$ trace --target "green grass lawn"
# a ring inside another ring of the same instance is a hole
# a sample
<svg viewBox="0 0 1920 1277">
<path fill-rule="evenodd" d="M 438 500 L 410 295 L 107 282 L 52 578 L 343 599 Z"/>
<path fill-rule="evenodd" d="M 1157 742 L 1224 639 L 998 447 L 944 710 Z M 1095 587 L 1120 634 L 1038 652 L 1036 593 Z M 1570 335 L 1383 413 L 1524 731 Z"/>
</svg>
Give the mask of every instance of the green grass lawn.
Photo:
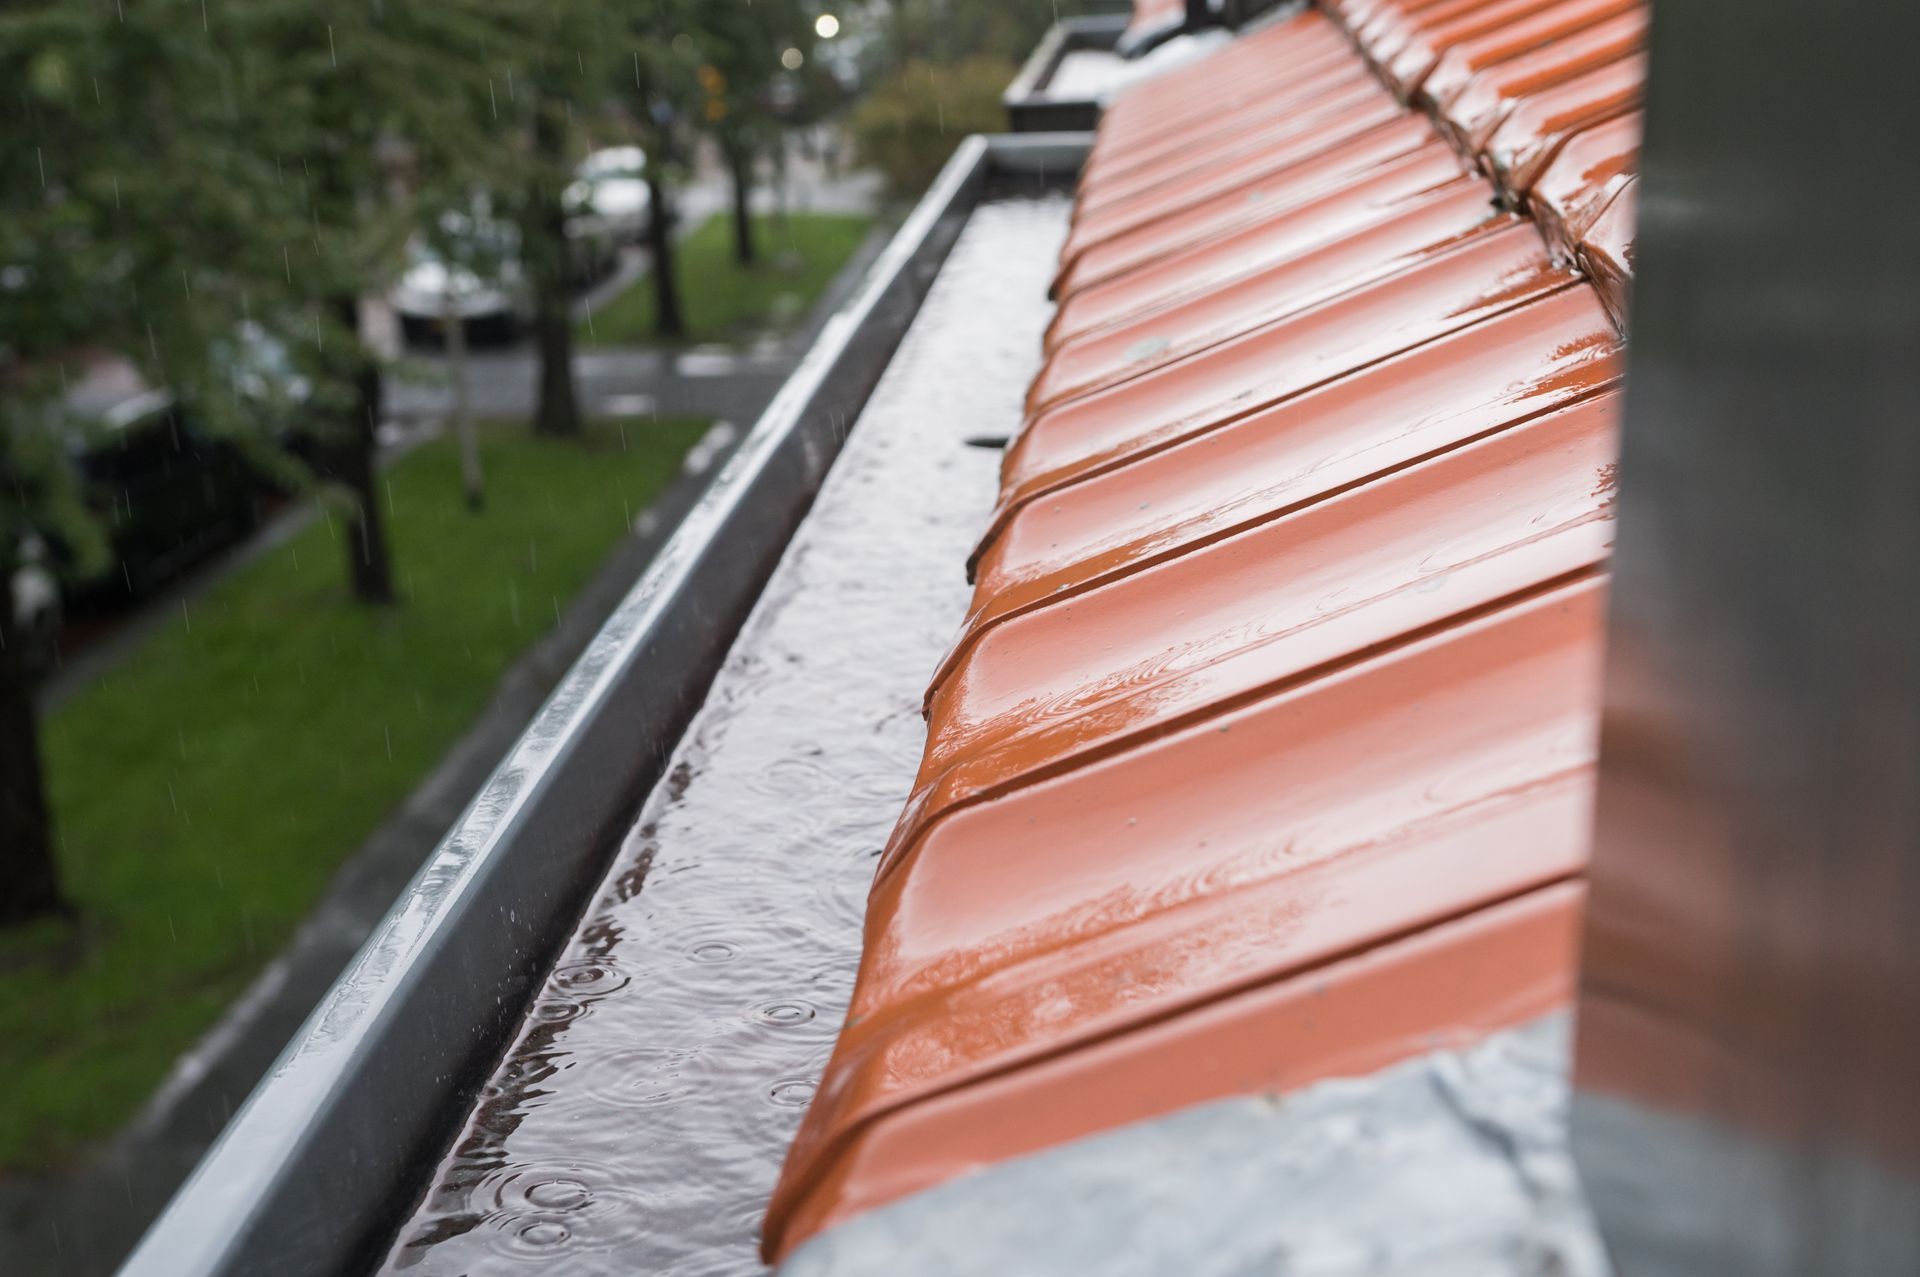
<svg viewBox="0 0 1920 1277">
<path fill-rule="evenodd" d="M 866 216 L 793 213 L 785 218 L 769 215 L 754 218 L 760 261 L 752 267 L 742 267 L 733 260 L 731 217 L 714 215 L 679 243 L 676 264 L 689 343 L 736 341 L 798 324 L 868 234 L 874 220 Z M 653 283 L 643 277 L 577 328 L 580 339 L 590 344 L 627 345 L 659 342 L 654 330 Z"/>
<path fill-rule="evenodd" d="M 433 441 L 398 462 L 385 475 L 403 605 L 382 615 L 347 602 L 338 521 L 319 521 L 188 608 L 102 683 L 74 695 L 44 726 L 66 886 L 84 911 L 81 929 L 47 925 L 0 940 L 0 1073 L 8 1087 L 0 1112 L 0 1168 L 46 1167 L 129 1120 L 171 1065 L 288 939 L 343 861 L 419 782 L 482 709 L 507 666 L 553 622 L 637 514 L 664 488 L 704 421 L 599 423 L 587 444 L 538 440 L 521 426 L 489 428 L 483 443 L 489 505 L 479 516 L 464 510 L 451 441 Z"/>
</svg>

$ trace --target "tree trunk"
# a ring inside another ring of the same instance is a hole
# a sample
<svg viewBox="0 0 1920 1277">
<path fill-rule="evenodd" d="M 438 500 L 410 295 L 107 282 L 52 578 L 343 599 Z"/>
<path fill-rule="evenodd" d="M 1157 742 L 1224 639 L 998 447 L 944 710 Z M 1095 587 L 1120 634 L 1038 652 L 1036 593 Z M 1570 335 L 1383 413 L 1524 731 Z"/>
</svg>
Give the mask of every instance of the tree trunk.
<svg viewBox="0 0 1920 1277">
<path fill-rule="evenodd" d="M 725 150 L 731 174 L 733 202 L 734 255 L 737 263 L 748 267 L 756 262 L 756 249 L 754 241 L 750 207 L 752 184 L 752 154 L 746 147 L 726 146 Z"/>
<path fill-rule="evenodd" d="M 458 447 L 465 500 L 469 511 L 478 512 L 484 508 L 484 478 L 475 425 L 470 406 L 465 325 L 449 295 L 443 321 L 453 396 L 452 423 Z"/>
<path fill-rule="evenodd" d="M 648 181 L 650 197 L 650 212 L 647 235 L 655 304 L 655 326 L 657 335 L 667 338 L 683 338 L 687 333 L 676 281 L 671 231 L 671 215 L 664 186 L 652 172 L 653 166 L 650 162 Z"/>
<path fill-rule="evenodd" d="M 533 208 L 523 238 L 531 245 L 530 262 L 534 292 L 536 340 L 539 352 L 540 370 L 534 428 L 537 434 L 575 438 L 583 432 L 572 367 L 573 333 L 567 288 L 570 256 L 560 184 L 547 180 L 566 162 L 565 131 L 547 102 L 535 111 Z"/>
<path fill-rule="evenodd" d="M 377 362 L 356 346 L 355 399 L 352 418 L 338 437 L 329 442 L 328 474 L 351 492 L 355 504 L 348 516 L 346 551 L 353 598 L 361 602 L 387 606 L 395 601 L 390 550 L 378 493 L 377 468 L 377 427 L 381 411 L 382 377 Z M 358 341 L 358 300 L 342 297 L 334 301 L 335 312 Z"/>
<path fill-rule="evenodd" d="M 25 661 L 24 638 L 15 632 L 11 590 L 12 568 L 0 557 L 0 623 L 0 929 L 49 915 L 70 916 L 75 912 L 61 891 L 54 851 L 52 821 L 39 749 L 37 717 Z"/>
</svg>

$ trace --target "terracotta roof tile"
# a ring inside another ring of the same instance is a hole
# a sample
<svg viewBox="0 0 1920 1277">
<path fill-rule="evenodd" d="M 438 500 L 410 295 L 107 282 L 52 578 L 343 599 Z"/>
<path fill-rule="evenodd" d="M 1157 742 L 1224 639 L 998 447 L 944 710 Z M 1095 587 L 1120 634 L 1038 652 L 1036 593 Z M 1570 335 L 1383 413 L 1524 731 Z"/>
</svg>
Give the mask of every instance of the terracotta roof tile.
<svg viewBox="0 0 1920 1277">
<path fill-rule="evenodd" d="M 1418 31 L 1392 56 L 1379 58 L 1379 70 L 1386 82 L 1405 100 L 1410 100 L 1447 50 L 1498 32 L 1544 11 L 1555 9 L 1568 0 L 1490 0 L 1446 21 L 1434 23 Z"/>
<path fill-rule="evenodd" d="M 1080 176 L 1080 210 L 1086 210 L 1112 195 L 1123 195 L 1132 186 L 1168 180 L 1186 169 L 1262 148 L 1317 126 L 1324 116 L 1385 93 L 1377 81 L 1348 57 L 1344 57 L 1289 82 L 1286 93 L 1270 94 L 1238 107 L 1223 107 L 1202 120 L 1159 131 L 1138 141 L 1091 155 Z"/>
<path fill-rule="evenodd" d="M 1046 347 L 1050 350 L 1076 337 L 1099 331 L 1293 258 L 1337 238 L 1393 217 L 1435 192 L 1467 179 L 1461 159 L 1443 147 L 1428 145 L 1384 164 L 1371 173 L 1237 230 L 1169 251 L 1144 265 L 1091 284 L 1069 287 L 1048 330 Z"/>
<path fill-rule="evenodd" d="M 1130 379 L 1124 386 L 1093 392 L 1033 415 L 1010 449 L 1003 472 L 1005 499 L 1012 501 L 1059 484 L 1065 475 L 1174 442 L 1569 284 L 1574 276 L 1551 263 L 1533 226 L 1517 222 L 1473 238 L 1409 270 Z"/>
<path fill-rule="evenodd" d="M 1311 153 L 1325 148 L 1328 127 L 1356 128 L 1391 119 L 1399 113 L 1397 106 L 1372 77 L 1346 70 L 1338 76 L 1308 81 L 1288 111 L 1253 119 L 1243 113 L 1227 117 L 1208 129 L 1196 129 L 1185 145 L 1170 147 L 1149 164 L 1129 165 L 1116 160 L 1097 173 L 1083 176 L 1076 225 L 1173 187 L 1211 180 L 1240 160 Z"/>
<path fill-rule="evenodd" d="M 1310 250 L 1097 333 L 1083 335 L 1056 346 L 1028 394 L 1031 411 L 1129 379 L 1380 278 L 1399 273 L 1450 250 L 1469 235 L 1494 229 L 1509 220 L 1489 200 L 1483 183 L 1460 180 L 1412 202 L 1395 216 L 1350 231 Z"/>
<path fill-rule="evenodd" d="M 1523 199 L 1569 137 L 1591 126 L 1638 109 L 1644 95 L 1645 57 L 1635 54 L 1594 69 L 1565 82 L 1543 90 L 1518 103 L 1489 140 L 1484 151 L 1493 179 L 1512 199 Z"/>
<path fill-rule="evenodd" d="M 1564 0 L 1481 36 L 1459 43 L 1446 50 L 1420 85 L 1416 99 L 1429 108 L 1442 107 L 1482 72 L 1569 42 L 1599 24 L 1635 12 L 1642 0 Z"/>
<path fill-rule="evenodd" d="M 1404 115 L 1381 126 L 1341 140 L 1322 152 L 1270 168 L 1255 166 L 1244 176 L 1140 226 L 1114 229 L 1075 227 L 1063 251 L 1061 272 L 1053 291 L 1062 298 L 1089 285 L 1144 266 L 1172 252 L 1257 223 L 1321 197 L 1347 189 L 1348 185 L 1392 162 L 1424 150 L 1431 154 L 1450 154 L 1429 120 L 1418 115 Z"/>
<path fill-rule="evenodd" d="M 1551 87 L 1630 56 L 1644 47 L 1649 19 L 1644 5 L 1636 5 L 1627 11 L 1524 56 L 1487 69 L 1462 85 L 1459 91 L 1438 104 L 1437 117 L 1443 129 L 1460 149 L 1474 154 L 1483 150 L 1495 131 L 1519 103 Z"/>
<path fill-rule="evenodd" d="M 1572 260 L 1576 243 L 1585 236 L 1608 205 L 1635 176 L 1644 117 L 1637 111 L 1585 129 L 1571 138 L 1535 184 L 1529 202 L 1542 233 L 1559 260 Z"/>
<path fill-rule="evenodd" d="M 1193 65 L 1125 92 L 1103 121 L 1055 287 L 1061 303 L 980 551 L 973 610 L 930 686 L 928 751 L 877 873 L 853 1010 L 777 1191 L 765 1234 L 771 1256 L 848 1215 L 984 1164 L 1206 1099 L 1382 1067 L 1447 1035 L 1476 1035 L 1555 1006 L 1567 996 L 1591 791 L 1604 568 L 1610 545 L 1622 314 L 1630 269 L 1644 12 L 1634 0 L 1329 0 L 1354 45 L 1318 10 L 1270 26 Z M 1374 73 L 1406 93 L 1422 84 L 1447 133 L 1377 88 Z"/>
<path fill-rule="evenodd" d="M 1616 196 L 1595 219 L 1578 241 L 1577 258 L 1592 280 L 1609 314 L 1622 331 L 1626 330 L 1628 297 L 1632 275 L 1634 234 L 1637 211 L 1637 179 L 1625 182 Z"/>
</svg>

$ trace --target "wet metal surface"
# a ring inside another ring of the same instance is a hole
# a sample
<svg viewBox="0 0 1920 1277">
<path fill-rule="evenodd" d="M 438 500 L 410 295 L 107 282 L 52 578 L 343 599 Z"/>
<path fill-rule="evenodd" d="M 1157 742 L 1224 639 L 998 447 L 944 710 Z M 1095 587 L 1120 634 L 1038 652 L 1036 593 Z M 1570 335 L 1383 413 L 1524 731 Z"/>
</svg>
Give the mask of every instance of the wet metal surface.
<svg viewBox="0 0 1920 1277">
<path fill-rule="evenodd" d="M 1920 241 L 1914 236 L 1920 103 L 1910 66 L 1920 7 L 1808 8 L 1775 0 L 1708 0 L 1656 7 L 1644 176 L 1615 199 L 1582 246 L 1595 268 L 1624 269 L 1634 255 L 1618 232 L 1637 205 L 1641 230 L 1631 314 L 1635 351 L 1625 410 L 1619 588 L 1610 624 L 1593 877 L 1577 1042 L 1573 1142 L 1609 1247 L 1633 1277 L 1890 1277 L 1920 1272 L 1920 570 Z"/>
<path fill-rule="evenodd" d="M 1554 1016 L 1496 1036 L 1471 1050 L 1435 1052 L 1370 1078 L 1325 1082 L 1293 1094 L 1232 1099 L 1131 1126 L 971 1175 L 851 1222 L 800 1248 L 780 1277 L 895 1277 L 908 1254 L 917 1277 L 971 1277 L 1001 1273 L 1037 1277 L 1246 1277 L 1254 1273 L 1350 1277 L 1604 1277 L 1606 1267 L 1566 1151 L 1566 1016 Z"/>
<path fill-rule="evenodd" d="M 990 502 L 996 453 L 966 446 L 968 437 L 1010 430 L 1039 353 L 1044 287 L 1065 229 L 1067 202 L 1059 197 L 987 203 L 976 212 L 672 762 L 669 782 L 654 794 L 423 1205 L 388 1258 L 388 1270 L 422 1274 L 755 1274 L 760 1217 L 786 1144 L 810 1098 L 846 1005 L 872 871 L 922 748 L 921 689 L 967 602 L 960 564 Z"/>
</svg>

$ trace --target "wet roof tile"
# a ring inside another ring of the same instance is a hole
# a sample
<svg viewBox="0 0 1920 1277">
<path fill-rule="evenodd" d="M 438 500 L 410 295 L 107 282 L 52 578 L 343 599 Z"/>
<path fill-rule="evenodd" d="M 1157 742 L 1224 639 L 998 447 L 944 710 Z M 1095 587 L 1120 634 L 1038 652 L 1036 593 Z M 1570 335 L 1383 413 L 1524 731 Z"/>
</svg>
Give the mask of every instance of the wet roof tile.
<svg viewBox="0 0 1920 1277">
<path fill-rule="evenodd" d="M 1541 91 L 1519 102 L 1491 137 L 1485 148 L 1486 160 L 1496 183 L 1511 197 L 1522 200 L 1567 139 L 1586 128 L 1638 108 L 1644 96 L 1645 54 L 1633 54 Z"/>
<path fill-rule="evenodd" d="M 910 1139 L 896 1147 L 920 1172 L 877 1171 L 848 1147 L 888 1120 L 918 1128 L 935 1096 L 1002 1130 L 991 1157 L 1060 1137 L 1032 1127 L 1046 1108 L 1028 1088 L 1082 1097 L 1093 1130 L 1129 1117 L 1112 1099 L 1129 1093 L 1137 1117 L 1208 1097 L 1391 1063 L 1434 1033 L 1465 1033 L 1533 1015 L 1562 997 L 1571 969 L 1571 919 L 1562 917 L 1522 953 L 1501 942 L 1497 962 L 1475 942 L 1519 917 L 1554 917 L 1573 907 L 1569 890 L 1539 890 L 1576 872 L 1583 860 L 1594 731 L 1600 600 L 1592 582 L 1573 585 L 1268 700 L 1241 707 L 1135 750 L 958 813 L 935 828 L 909 873 L 884 880 L 870 907 L 867 966 L 836 1055 L 796 1146 L 767 1230 L 775 1249 L 811 1226 L 969 1167 L 947 1140 Z M 1222 1022 L 1241 1025 L 1232 1042 L 1240 1066 L 1226 1079 L 1192 1063 Z M 1284 1033 L 1260 1011 L 1315 998 L 1320 1032 Z M 1360 951 L 1394 973 L 1363 991 L 1349 984 L 1344 956 Z M 1085 1091 L 1110 1049 L 1135 1062 L 1097 1102 Z M 1065 1094 L 1046 1084 L 1049 1058 L 1075 1082 Z M 791 1167 L 839 1162 L 816 1186 Z M 1403 951 L 1393 938 L 1427 927 Z M 1019 1098 L 993 1093 L 997 1078 Z"/>
<path fill-rule="evenodd" d="M 1577 259 L 1593 280 L 1594 286 L 1609 314 L 1622 331 L 1626 329 L 1633 260 L 1633 250 L 1637 205 L 1637 179 L 1626 182 L 1578 241 Z"/>
<path fill-rule="evenodd" d="M 1289 81 L 1285 93 L 1269 93 L 1237 108 L 1222 108 L 1200 121 L 1173 128 L 1123 146 L 1110 147 L 1091 157 L 1080 175 L 1081 210 L 1097 207 L 1097 203 L 1141 186 L 1168 180 L 1186 169 L 1270 146 L 1300 132 L 1317 128 L 1321 119 L 1343 107 L 1385 94 L 1385 89 L 1347 56 Z"/>
<path fill-rule="evenodd" d="M 1364 125 L 1397 117 L 1399 108 L 1374 79 L 1363 73 L 1345 72 L 1333 77 L 1308 80 L 1291 109 L 1276 115 L 1265 113 L 1256 120 L 1234 115 L 1188 139 L 1186 145 L 1172 147 L 1150 164 L 1130 165 L 1117 161 L 1082 178 L 1076 224 L 1123 207 L 1150 194 L 1193 181 L 1206 181 L 1240 160 L 1263 162 L 1293 154 L 1307 154 L 1324 148 L 1326 130 L 1348 120 Z M 1302 149 L 1301 142 L 1319 143 Z"/>
<path fill-rule="evenodd" d="M 1479 37 L 1461 42 L 1446 50 L 1420 84 L 1417 100 L 1429 107 L 1444 106 L 1479 73 L 1567 42 L 1598 24 L 1633 12 L 1643 0 L 1563 0 Z"/>
<path fill-rule="evenodd" d="M 1573 258 L 1576 243 L 1586 235 L 1600 215 L 1635 175 L 1643 123 L 1643 115 L 1636 111 L 1588 128 L 1570 138 L 1536 182 L 1530 197 L 1531 209 L 1545 239 L 1561 261 Z"/>
<path fill-rule="evenodd" d="M 1006 615 L 1128 568 L 1151 563 L 1573 402 L 1614 384 L 1620 376 L 1619 344 L 1610 321 L 1590 289 L 1568 289 L 1415 349 L 1171 448 L 1082 479 L 1014 510 L 978 557 L 975 617 Z"/>
<path fill-rule="evenodd" d="M 775 1199 L 766 1237 L 775 1254 L 805 1237 L 890 1200 L 1005 1159 L 1221 1097 L 1288 1092 L 1325 1077 L 1364 1074 L 1443 1045 L 1463 1045 L 1561 1006 L 1570 996 L 1582 890 L 1560 882 L 1287 978 L 1274 979 L 1205 1006 L 889 1111 L 848 1131 L 817 1191 Z M 1285 928 L 1288 912 L 1250 898 L 1246 905 L 1256 924 Z M 1133 980 L 1136 971 L 1115 965 L 1108 979 Z M 1285 1055 L 1270 1050 L 1274 1041 L 1291 1044 Z"/>
<path fill-rule="evenodd" d="M 1247 530 L 1057 595 L 1026 611 L 981 614 L 939 671 L 928 705 L 939 730 L 930 738 L 919 787 L 937 789 L 900 829 L 885 865 L 899 859 L 918 825 L 952 804 L 1168 725 L 1377 645 L 1601 562 L 1611 544 L 1610 508 L 1616 402 L 1610 394 L 1556 412 Z"/>
<path fill-rule="evenodd" d="M 1204 293 L 1395 216 L 1436 191 L 1461 182 L 1467 171 L 1458 156 L 1439 146 L 1427 146 L 1384 164 L 1372 173 L 1238 230 L 1169 252 L 1139 268 L 1090 285 L 1074 287 L 1064 296 L 1047 333 L 1046 346 L 1049 351 L 1072 339 L 1160 309 L 1184 298 Z"/>
<path fill-rule="evenodd" d="M 1136 229 L 1215 195 L 1235 191 L 1259 180 L 1275 176 L 1350 139 L 1405 116 L 1405 112 L 1386 94 L 1371 90 L 1340 102 L 1337 111 L 1315 114 L 1312 128 L 1293 130 L 1259 148 L 1237 153 L 1227 160 L 1144 187 L 1132 184 L 1091 204 L 1083 203 L 1068 240 L 1072 246 Z"/>
<path fill-rule="evenodd" d="M 1099 281 L 1114 278 L 1176 251 L 1257 223 L 1331 193 L 1393 161 L 1421 152 L 1440 155 L 1452 154 L 1425 116 L 1407 115 L 1345 139 L 1321 152 L 1269 170 L 1261 169 L 1216 191 L 1205 193 L 1155 219 L 1134 227 L 1076 227 L 1068 236 L 1054 293 L 1063 297 Z"/>
<path fill-rule="evenodd" d="M 1475 154 L 1483 150 L 1497 128 L 1521 101 L 1590 71 L 1628 57 L 1644 47 L 1649 21 L 1645 5 L 1636 5 L 1625 12 L 1519 58 L 1494 66 L 1470 79 L 1456 93 L 1438 103 L 1437 117 L 1443 129 L 1462 150 Z"/>
<path fill-rule="evenodd" d="M 1384 79 L 1403 99 L 1410 100 L 1447 50 L 1501 31 L 1538 13 L 1581 0 L 1491 0 L 1445 21 L 1432 23 L 1415 32 L 1399 50 L 1390 57 L 1381 59 L 1379 69 Z"/>
<path fill-rule="evenodd" d="M 1462 180 L 1423 197 L 1393 216 L 1333 239 L 1313 249 L 1099 333 L 1081 336 L 1056 347 L 1030 390 L 1029 409 L 1036 411 L 1059 401 L 1094 391 L 1162 366 L 1364 284 L 1400 272 L 1447 252 L 1472 233 L 1490 231 L 1514 219 L 1500 212 L 1487 197 L 1483 183 Z"/>
<path fill-rule="evenodd" d="M 1060 403 L 1033 416 L 1010 449 L 1003 472 L 1007 502 L 1025 498 L 1094 463 L 1106 463 L 1187 437 L 1571 283 L 1574 276 L 1551 263 L 1532 226 L 1515 223 L 1469 240 L 1411 269 L 1136 377 L 1123 385 Z"/>
<path fill-rule="evenodd" d="M 1330 24 L 1316 17 L 1305 31 L 1299 18 L 1287 26 L 1285 43 L 1272 43 L 1273 31 L 1246 39 L 1229 51 L 1261 54 L 1227 65 L 1220 54 L 1140 84 L 1105 114 L 1087 160 L 1093 168 L 1110 156 L 1128 154 L 1135 148 L 1177 137 L 1194 128 L 1205 128 L 1223 114 L 1283 100 L 1292 86 L 1326 70 L 1352 71 L 1365 69 L 1357 66 L 1341 34 Z"/>
<path fill-rule="evenodd" d="M 1254 100 L 1276 88 L 1276 76 L 1292 76 L 1317 63 L 1340 59 L 1348 49 L 1340 30 L 1317 11 L 1309 10 L 1275 26 L 1243 38 L 1204 59 L 1134 85 L 1103 112 L 1095 150 L 1120 146 L 1159 129 L 1183 127 L 1206 117 L 1214 110 Z"/>
<path fill-rule="evenodd" d="M 1546 1009 L 1566 997 L 1586 840 L 1605 558 L 1610 553 L 1620 337 L 1631 252 L 1644 11 L 1630 0 L 1332 0 L 1328 7 L 1403 93 L 1423 83 L 1455 146 L 1377 88 L 1325 15 L 1305 13 L 1120 98 L 1102 126 L 1055 287 L 1061 303 L 980 551 L 974 607 L 928 691 L 928 750 L 876 877 L 855 1004 L 767 1218 L 770 1255 L 846 1216 L 983 1164 L 1202 1100 L 1383 1066 L 1445 1034 L 1476 1034 Z M 1499 190 L 1462 162 L 1478 149 Z"/>
<path fill-rule="evenodd" d="M 1382 66 L 1401 53 L 1414 40 L 1428 31 L 1446 28 L 1459 21 L 1471 19 L 1474 14 L 1495 4 L 1500 0 L 1448 0 L 1418 7 L 1390 1 L 1382 4 L 1360 24 L 1352 28 L 1354 42 L 1374 66 Z"/>
</svg>

